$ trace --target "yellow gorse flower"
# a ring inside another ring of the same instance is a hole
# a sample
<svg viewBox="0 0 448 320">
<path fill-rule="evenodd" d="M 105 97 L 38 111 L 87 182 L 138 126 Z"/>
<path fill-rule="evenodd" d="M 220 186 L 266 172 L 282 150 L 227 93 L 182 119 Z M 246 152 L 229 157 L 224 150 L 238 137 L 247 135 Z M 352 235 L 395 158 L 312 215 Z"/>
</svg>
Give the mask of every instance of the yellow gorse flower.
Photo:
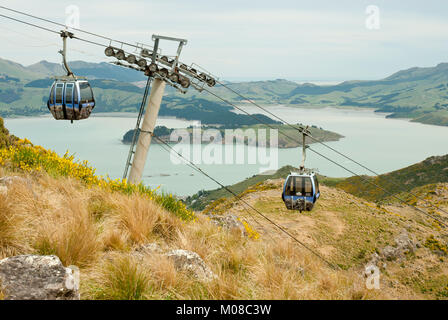
<svg viewBox="0 0 448 320">
<path fill-rule="evenodd" d="M 20 139 L 16 144 L 9 147 L 0 149 L 0 165 L 30 173 L 44 171 L 50 175 L 56 177 L 69 177 L 78 179 L 85 183 L 88 188 L 97 187 L 113 192 L 120 192 L 130 194 L 138 193 L 157 203 L 167 210 L 188 221 L 193 221 L 197 219 L 192 211 L 187 209 L 185 204 L 178 200 L 171 194 L 157 193 L 160 187 L 153 189 L 140 183 L 139 185 L 129 184 L 126 179 L 112 179 L 108 176 L 104 177 L 96 174 L 96 169 L 91 166 L 86 160 L 82 161 L 77 161 L 74 156 L 67 151 L 62 157 L 55 152 L 33 144 L 27 139 Z"/>
</svg>

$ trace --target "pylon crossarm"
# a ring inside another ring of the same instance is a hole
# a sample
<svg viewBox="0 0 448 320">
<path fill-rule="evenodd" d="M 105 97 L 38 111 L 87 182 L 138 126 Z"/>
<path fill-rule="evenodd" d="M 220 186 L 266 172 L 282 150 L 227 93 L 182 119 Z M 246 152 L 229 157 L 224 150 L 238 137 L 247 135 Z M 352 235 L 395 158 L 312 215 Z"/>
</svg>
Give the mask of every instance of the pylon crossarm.
<svg viewBox="0 0 448 320">
<path fill-rule="evenodd" d="M 111 63 L 143 72 L 148 76 L 154 78 L 158 75 L 168 84 L 183 93 L 187 92 L 187 89 L 191 86 L 198 91 L 202 91 L 205 85 L 212 87 L 216 85 L 218 79 L 209 72 L 195 64 L 188 66 L 180 61 L 180 56 L 184 46 L 189 42 L 185 39 L 157 35 L 153 35 L 154 47 L 150 48 L 140 43 L 135 46 L 135 50 L 131 53 L 125 52 L 123 48 L 124 42 L 114 47 L 111 40 L 105 51 L 106 56 L 110 57 L 114 57 L 119 60 Z M 178 42 L 176 53 L 172 55 L 162 55 L 162 51 L 159 47 L 159 42 L 163 40 Z"/>
</svg>

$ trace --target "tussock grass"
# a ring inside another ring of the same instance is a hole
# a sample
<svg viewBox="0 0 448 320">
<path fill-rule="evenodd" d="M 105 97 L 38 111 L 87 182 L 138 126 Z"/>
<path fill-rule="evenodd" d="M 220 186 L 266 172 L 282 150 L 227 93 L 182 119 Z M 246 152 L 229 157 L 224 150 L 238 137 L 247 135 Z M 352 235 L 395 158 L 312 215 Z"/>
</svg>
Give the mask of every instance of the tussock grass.
<svg viewBox="0 0 448 320">
<path fill-rule="evenodd" d="M 108 218 L 114 220 L 116 225 L 127 234 L 132 243 L 136 244 L 140 244 L 155 240 L 159 237 L 168 240 L 172 239 L 177 233 L 181 224 L 180 220 L 173 216 L 165 214 L 157 204 L 135 195 L 126 198 L 122 196 L 111 197 L 110 202 L 114 208 L 113 213 L 108 216 Z"/>
<path fill-rule="evenodd" d="M 11 194 L 5 195 L 0 195 L 0 259 L 8 256 L 21 254 L 22 253 L 31 250 L 27 240 L 30 230 L 28 226 L 29 218 L 23 212 L 14 210 L 14 206 L 12 204 L 14 198 Z"/>
<path fill-rule="evenodd" d="M 87 265 L 94 260 L 103 246 L 98 235 L 98 227 L 94 222 L 93 217 L 89 215 L 85 207 L 75 200 L 70 200 L 66 202 L 68 206 L 64 215 L 58 215 L 58 212 L 40 219 L 40 223 L 37 227 L 38 235 L 36 240 L 34 246 L 38 253 L 43 254 L 56 254 L 66 266 L 74 264 L 81 266 Z"/>
<path fill-rule="evenodd" d="M 150 290 L 150 276 L 147 270 L 138 263 L 132 258 L 132 257 L 124 255 L 126 256 L 118 256 L 114 259 L 110 261 L 106 261 L 100 268 L 100 272 L 94 275 L 96 282 L 103 284 L 100 286 L 92 286 L 88 293 L 88 297 L 93 299 L 110 300 L 141 300 L 147 298 L 148 291 Z"/>
</svg>

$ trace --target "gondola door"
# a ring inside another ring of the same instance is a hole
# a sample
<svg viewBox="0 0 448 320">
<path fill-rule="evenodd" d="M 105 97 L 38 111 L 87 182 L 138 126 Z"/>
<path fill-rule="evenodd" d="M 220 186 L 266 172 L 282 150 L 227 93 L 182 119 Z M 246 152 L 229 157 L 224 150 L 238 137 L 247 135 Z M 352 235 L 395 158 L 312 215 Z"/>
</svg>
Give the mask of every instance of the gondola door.
<svg viewBox="0 0 448 320">
<path fill-rule="evenodd" d="M 58 119 L 62 119 L 66 118 L 66 114 L 64 106 L 64 99 L 63 95 L 64 91 L 64 83 L 58 81 L 55 85 L 54 92 L 55 90 L 54 99 L 54 108 L 55 118 Z"/>
<path fill-rule="evenodd" d="M 66 83 L 64 89 L 65 93 L 64 98 L 65 109 L 66 111 L 67 119 L 72 120 L 76 120 L 76 117 L 74 105 L 74 98 L 73 100 L 74 94 L 74 83 Z"/>
</svg>

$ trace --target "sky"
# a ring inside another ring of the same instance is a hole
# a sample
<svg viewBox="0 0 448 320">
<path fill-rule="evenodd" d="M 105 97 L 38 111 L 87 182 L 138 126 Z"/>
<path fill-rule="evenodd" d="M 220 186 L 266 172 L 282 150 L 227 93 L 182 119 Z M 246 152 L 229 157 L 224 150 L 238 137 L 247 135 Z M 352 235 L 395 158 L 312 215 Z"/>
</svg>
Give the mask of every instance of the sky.
<svg viewBox="0 0 448 320">
<path fill-rule="evenodd" d="M 422 67 L 434 66 L 442 62 L 448 62 L 448 1 L 444 0 L 337 0 L 277 0 L 273 1 L 259 0 L 228 0 L 224 1 L 208 0 L 130 0 L 126 1 L 102 0 L 42 0 L 36 1 L 12 0 L 0 1 L 0 5 L 63 23 L 70 17 L 66 12 L 72 5 L 79 9 L 79 22 L 81 29 L 105 35 L 111 38 L 133 43 L 140 42 L 152 44 L 151 35 L 158 34 L 189 39 L 180 59 L 187 64 L 196 63 L 221 79 L 238 80 L 286 79 L 300 81 L 330 81 L 380 79 L 400 70 L 417 66 Z M 28 65 L 44 60 L 60 63 L 59 49 L 63 43 L 57 35 L 28 26 L 0 17 L 0 57 Z M 100 47 L 71 40 L 68 45 L 69 51 L 69 60 L 82 60 L 92 62 L 108 61 Z M 26 20 L 59 31 L 60 27 L 28 18 L 0 9 L 0 13 Z M 174 48 L 166 43 L 162 43 L 163 54 L 171 54 Z M 78 36 L 107 44 L 107 41 L 74 32 Z"/>
</svg>

